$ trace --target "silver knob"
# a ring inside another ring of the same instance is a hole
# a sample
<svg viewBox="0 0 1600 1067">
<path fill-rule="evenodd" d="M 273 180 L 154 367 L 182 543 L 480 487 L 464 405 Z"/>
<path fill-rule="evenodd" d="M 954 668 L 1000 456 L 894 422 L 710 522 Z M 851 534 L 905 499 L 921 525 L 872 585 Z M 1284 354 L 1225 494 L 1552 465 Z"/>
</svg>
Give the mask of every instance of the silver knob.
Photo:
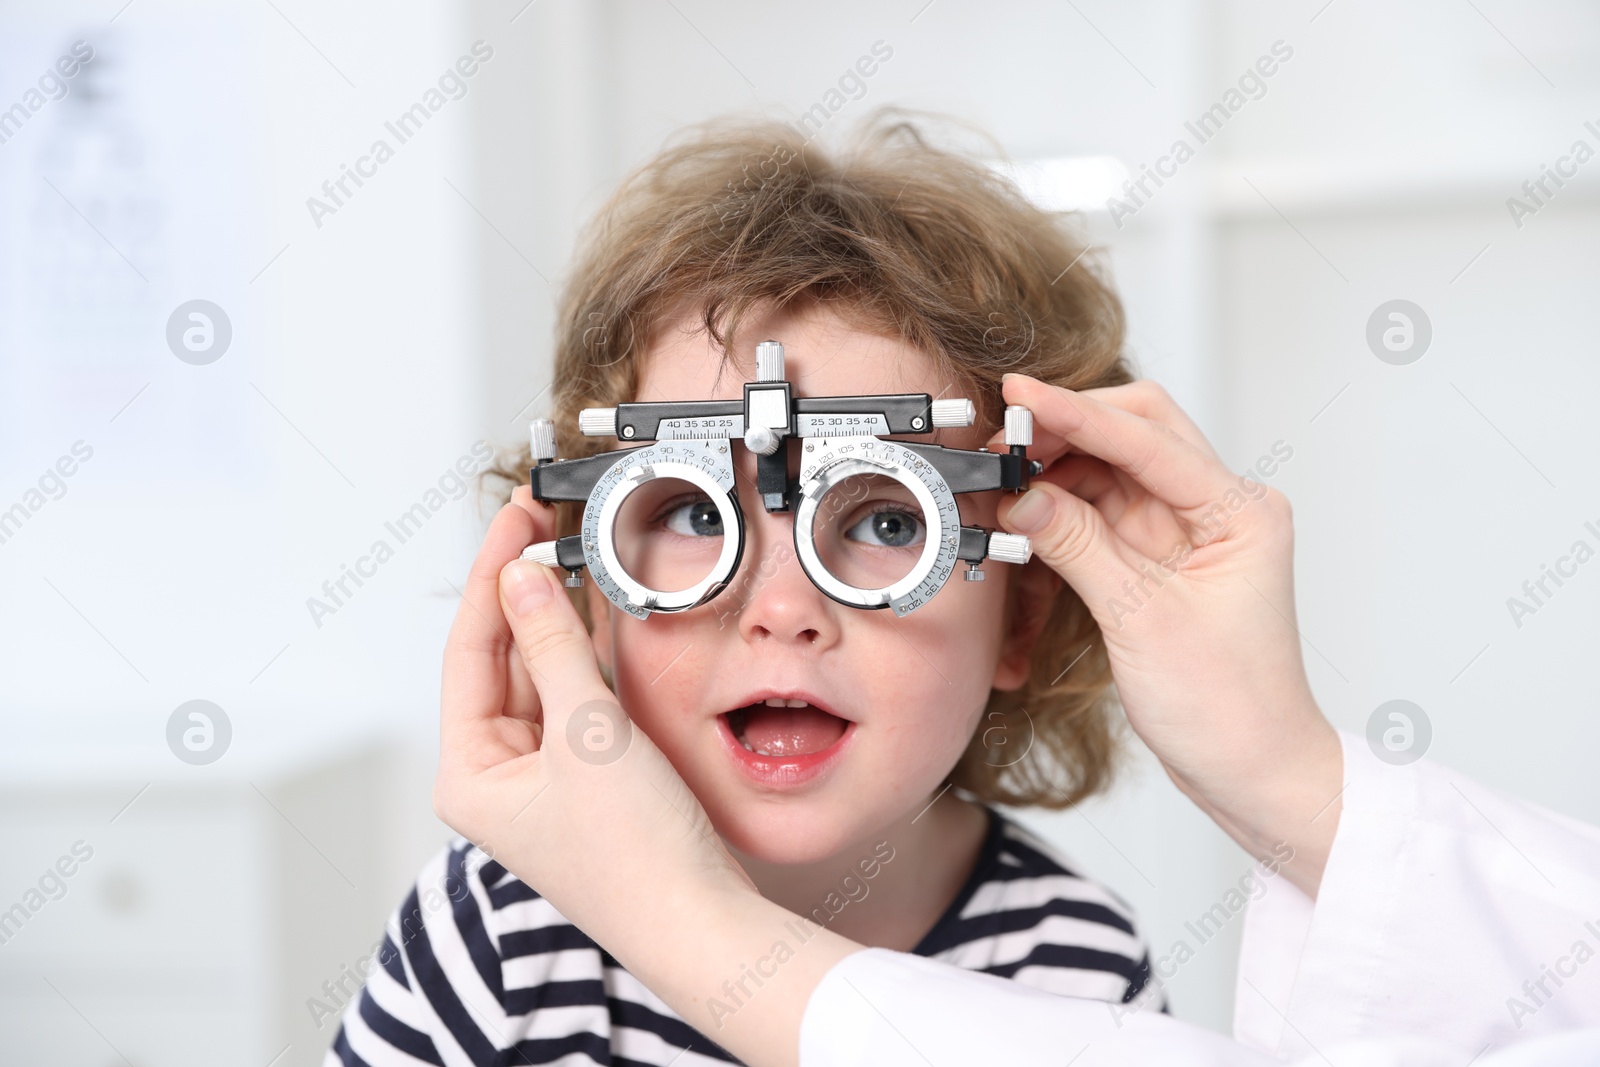
<svg viewBox="0 0 1600 1067">
<path fill-rule="evenodd" d="M 534 561 L 548 567 L 554 568 L 558 567 L 557 542 L 553 541 L 534 543 L 524 549 L 520 555 L 521 559 Z"/>
<path fill-rule="evenodd" d="M 530 444 L 531 461 L 554 460 L 557 456 L 554 424 L 552 420 L 545 418 L 530 420 L 529 426 Z"/>
<path fill-rule="evenodd" d="M 933 400 L 931 407 L 932 425 L 937 428 L 956 428 L 970 426 L 975 420 L 975 406 L 969 399 L 957 399 Z"/>
<path fill-rule="evenodd" d="M 1029 447 L 1033 442 L 1033 419 L 1031 411 L 1025 407 L 1014 405 L 1005 408 L 1005 419 L 1004 426 L 1006 446 L 1020 445 Z"/>
<path fill-rule="evenodd" d="M 579 429 L 586 436 L 615 436 L 617 427 L 617 412 L 615 407 L 609 408 L 593 408 L 583 409 L 579 414 Z"/>
<path fill-rule="evenodd" d="M 1020 564 L 1026 563 L 1031 559 L 1032 551 L 1031 540 L 1025 536 L 999 532 L 990 534 L 986 558 L 1001 562 Z"/>
<path fill-rule="evenodd" d="M 761 455 L 772 455 L 777 449 L 781 439 L 769 428 L 757 425 L 746 430 L 743 439 L 746 446 L 751 451 Z"/>
<path fill-rule="evenodd" d="M 757 362 L 757 382 L 775 382 L 784 380 L 785 375 L 784 352 L 783 344 L 769 340 L 758 343 L 756 352 Z"/>
</svg>

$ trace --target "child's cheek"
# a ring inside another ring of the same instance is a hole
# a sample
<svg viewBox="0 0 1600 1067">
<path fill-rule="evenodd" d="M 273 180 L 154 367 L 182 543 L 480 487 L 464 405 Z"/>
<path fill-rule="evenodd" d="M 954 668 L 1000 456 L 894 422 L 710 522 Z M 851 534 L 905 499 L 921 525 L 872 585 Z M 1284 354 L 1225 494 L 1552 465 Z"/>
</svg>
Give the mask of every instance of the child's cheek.
<svg viewBox="0 0 1600 1067">
<path fill-rule="evenodd" d="M 668 729 L 700 709 L 707 667 L 704 657 L 694 641 L 678 632 L 670 616 L 655 615 L 643 622 L 629 618 L 622 620 L 614 634 L 615 661 L 613 675 L 616 681 L 618 695 L 631 716 L 653 736 L 661 729 Z"/>
<path fill-rule="evenodd" d="M 613 672 L 617 693 L 630 715 L 641 722 L 651 714 L 653 687 L 648 684 L 652 674 L 650 658 L 652 650 L 648 642 L 638 642 L 637 624 L 631 618 L 618 626 L 613 639 L 614 657 Z"/>
</svg>

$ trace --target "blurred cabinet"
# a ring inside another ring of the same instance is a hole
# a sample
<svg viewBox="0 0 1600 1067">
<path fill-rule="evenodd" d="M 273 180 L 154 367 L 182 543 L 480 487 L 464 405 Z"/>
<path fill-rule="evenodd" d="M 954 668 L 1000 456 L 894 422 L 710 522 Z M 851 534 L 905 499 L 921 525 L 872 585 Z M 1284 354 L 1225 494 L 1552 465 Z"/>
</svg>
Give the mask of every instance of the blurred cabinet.
<svg viewBox="0 0 1600 1067">
<path fill-rule="evenodd" d="M 315 1021 L 308 1000 L 329 998 L 321 987 L 368 950 L 425 855 L 446 836 L 428 812 L 427 770 L 390 749 L 371 746 L 316 765 L 238 777 L 203 773 L 225 766 L 226 760 L 192 774 L 156 779 L 94 780 L 0 787 L 0 1001 L 0 1067 L 185 1067 L 229 1062 L 277 1067 L 319 1063 L 337 1025 L 337 1018 Z"/>
</svg>

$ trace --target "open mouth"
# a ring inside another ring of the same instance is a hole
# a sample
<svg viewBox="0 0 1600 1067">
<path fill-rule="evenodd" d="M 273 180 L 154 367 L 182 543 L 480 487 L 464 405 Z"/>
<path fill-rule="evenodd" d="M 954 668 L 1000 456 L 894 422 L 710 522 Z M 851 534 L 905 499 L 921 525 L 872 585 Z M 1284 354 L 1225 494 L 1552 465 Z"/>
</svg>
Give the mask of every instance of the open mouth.
<svg viewBox="0 0 1600 1067">
<path fill-rule="evenodd" d="M 731 736 L 749 753 L 772 759 L 790 759 L 823 753 L 838 743 L 850 725 L 849 721 L 803 699 L 771 697 L 724 713 Z"/>
</svg>

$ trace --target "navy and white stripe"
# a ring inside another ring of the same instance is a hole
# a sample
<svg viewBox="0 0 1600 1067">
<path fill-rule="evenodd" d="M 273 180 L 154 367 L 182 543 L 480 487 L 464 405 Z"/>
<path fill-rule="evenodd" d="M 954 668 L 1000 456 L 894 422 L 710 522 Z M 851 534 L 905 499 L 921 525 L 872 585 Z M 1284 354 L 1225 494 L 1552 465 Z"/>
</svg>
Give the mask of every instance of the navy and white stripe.
<svg viewBox="0 0 1600 1067">
<path fill-rule="evenodd" d="M 460 838 L 430 862 L 388 925 L 385 940 L 364 988 L 347 1006 L 324 1067 L 414 1067 L 493 1067 L 526 1064 L 704 1067 L 736 1061 L 675 1013 L 529 887 Z M 1073 873 L 1058 853 L 1014 823 L 993 812 L 975 869 L 949 908 L 913 952 L 1059 994 L 1126 1003 L 1146 990 L 1150 959 L 1127 906 L 1106 889 Z"/>
</svg>

